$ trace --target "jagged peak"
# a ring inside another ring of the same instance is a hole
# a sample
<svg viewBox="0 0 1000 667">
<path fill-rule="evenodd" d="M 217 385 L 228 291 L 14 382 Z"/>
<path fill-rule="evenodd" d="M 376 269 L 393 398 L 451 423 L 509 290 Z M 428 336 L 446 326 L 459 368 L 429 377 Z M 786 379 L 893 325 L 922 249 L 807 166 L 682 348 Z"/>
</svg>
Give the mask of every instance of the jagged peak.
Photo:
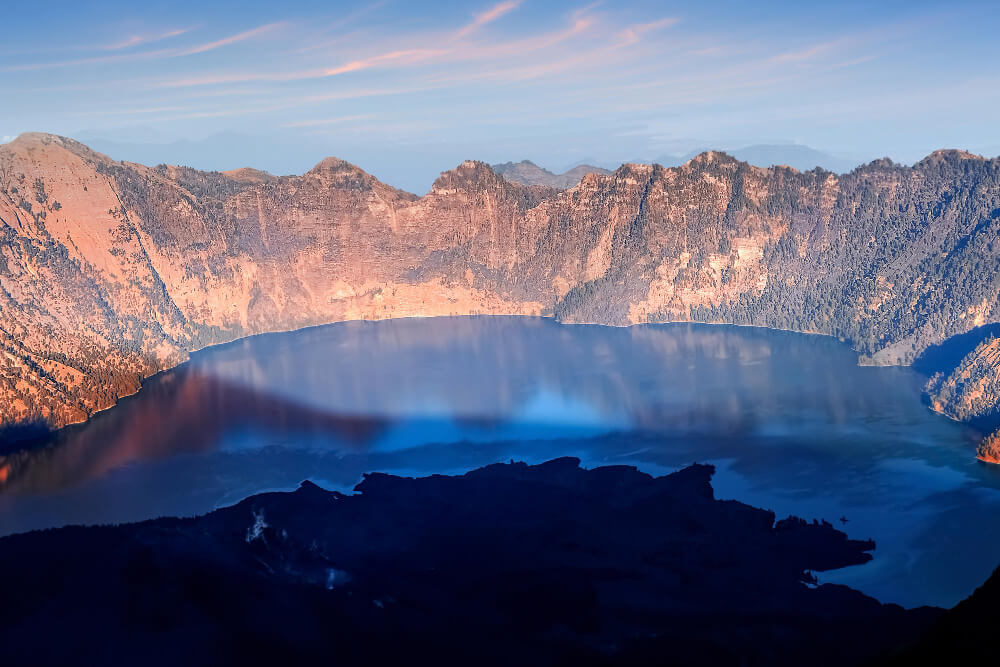
<svg viewBox="0 0 1000 667">
<path fill-rule="evenodd" d="M 623 164 L 612 173 L 631 173 L 647 175 L 652 174 L 657 165 L 644 163 L 634 163 L 628 162 Z"/>
<path fill-rule="evenodd" d="M 479 171 L 484 170 L 494 174 L 493 169 L 487 163 L 477 160 L 464 160 L 458 167 L 457 169 Z"/>
<path fill-rule="evenodd" d="M 737 163 L 741 161 L 723 151 L 713 150 L 708 150 L 700 153 L 688 161 L 684 166 L 720 163 Z"/>
<path fill-rule="evenodd" d="M 508 161 L 503 163 L 498 163 L 492 166 L 496 169 L 498 167 L 502 168 L 522 165 L 526 166 L 535 167 L 540 169 L 544 169 L 532 161 L 527 159 L 523 159 L 516 162 L 512 161 Z"/>
<path fill-rule="evenodd" d="M 611 179 L 625 179 L 646 180 L 652 178 L 658 169 L 663 169 L 660 165 L 641 163 L 624 163 L 609 175 Z M 596 184 L 599 181 L 591 181 Z"/>
<path fill-rule="evenodd" d="M 507 183 L 487 163 L 476 160 L 465 160 L 455 168 L 441 173 L 432 186 L 431 191 L 453 190 L 458 189 L 471 190 L 499 183 Z"/>
<path fill-rule="evenodd" d="M 396 196 L 408 199 L 415 199 L 417 196 L 384 183 L 376 177 L 355 164 L 336 157 L 327 157 L 322 160 L 300 178 L 309 178 L 316 179 L 329 184 L 369 190 L 377 190 L 384 193 L 392 193 Z M 277 179 L 277 177 L 267 174 L 271 179 Z"/>
</svg>

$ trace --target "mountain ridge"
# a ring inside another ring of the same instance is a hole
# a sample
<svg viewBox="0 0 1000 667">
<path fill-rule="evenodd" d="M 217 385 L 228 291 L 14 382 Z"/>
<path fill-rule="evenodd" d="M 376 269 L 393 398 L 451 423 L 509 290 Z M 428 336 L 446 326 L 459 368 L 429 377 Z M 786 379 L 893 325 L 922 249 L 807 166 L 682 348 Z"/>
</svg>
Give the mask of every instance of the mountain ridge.
<svg viewBox="0 0 1000 667">
<path fill-rule="evenodd" d="M 563 321 L 625 324 L 679 320 L 742 324 L 826 333 L 846 339 L 871 363 L 912 363 L 926 348 L 999 319 L 996 234 L 1000 231 L 1000 162 L 958 151 L 936 151 L 911 168 L 879 159 L 840 176 L 827 171 L 753 167 L 722 152 L 708 151 L 677 167 L 626 163 L 610 174 L 590 173 L 565 190 L 510 182 L 484 162 L 468 161 L 442 174 L 424 197 L 393 188 L 348 162 L 329 157 L 301 176 L 265 176 L 258 172 L 227 173 L 116 162 L 70 139 L 32 133 L 0 147 L 0 301 L 0 408 L 0 424 L 38 423 L 56 426 L 78 421 L 138 388 L 142 378 L 183 361 L 191 350 L 251 334 L 349 319 L 414 315 L 509 314 L 554 315 Z M 943 399 L 938 407 L 948 415 L 952 405 Z"/>
<path fill-rule="evenodd" d="M 579 183 L 583 177 L 590 173 L 596 173 L 607 176 L 612 171 L 587 164 L 578 165 L 560 174 L 555 173 L 543 168 L 528 160 L 523 160 L 517 163 L 512 162 L 490 165 L 493 170 L 506 179 L 526 185 L 537 185 L 560 189 L 568 189 Z"/>
</svg>

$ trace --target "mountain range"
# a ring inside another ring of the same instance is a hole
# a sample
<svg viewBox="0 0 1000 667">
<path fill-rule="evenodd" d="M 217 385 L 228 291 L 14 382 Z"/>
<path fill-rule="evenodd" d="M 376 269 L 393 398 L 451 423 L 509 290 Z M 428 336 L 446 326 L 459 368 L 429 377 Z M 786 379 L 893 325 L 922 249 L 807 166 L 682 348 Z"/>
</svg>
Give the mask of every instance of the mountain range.
<svg viewBox="0 0 1000 667">
<path fill-rule="evenodd" d="M 932 378 L 927 388 L 932 408 L 987 429 L 999 426 L 1000 393 L 994 381 L 1000 361 L 988 339 L 1000 316 L 1000 161 L 953 150 L 936 151 L 911 167 L 878 160 L 841 175 L 820 168 L 804 172 L 788 167 L 756 167 L 720 152 L 705 152 L 676 167 L 626 163 L 610 174 L 589 173 L 569 189 L 512 182 L 482 162 L 468 161 L 442 174 L 422 198 L 387 185 L 352 164 L 329 157 L 301 176 L 276 176 L 247 169 L 219 173 L 115 161 L 69 138 L 29 133 L 0 148 L 0 421 L 12 435 L 22 428 L 59 426 L 82 420 L 138 389 L 143 378 L 183 361 L 195 349 L 252 334 L 349 319 L 485 313 L 551 315 L 565 322 L 594 322 L 611 325 L 675 321 L 747 324 L 828 334 L 847 340 L 869 364 L 919 364 Z"/>
<path fill-rule="evenodd" d="M 567 189 L 576 185 L 589 173 L 608 175 L 612 171 L 591 165 L 584 164 L 576 166 L 560 174 L 556 174 L 527 160 L 516 163 L 510 162 L 492 165 L 493 171 L 510 181 L 526 185 L 544 186 L 559 189 Z"/>
<path fill-rule="evenodd" d="M 727 150 L 726 153 L 737 159 L 755 166 L 765 167 L 772 166 L 789 166 L 801 171 L 808 171 L 819 168 L 839 174 L 846 173 L 860 165 L 862 161 L 837 156 L 800 144 L 756 144 Z M 660 155 L 649 160 L 636 160 L 636 162 L 647 162 L 669 166 L 681 166 L 705 150 L 695 150 L 684 154 L 674 155 L 668 154 Z"/>
</svg>

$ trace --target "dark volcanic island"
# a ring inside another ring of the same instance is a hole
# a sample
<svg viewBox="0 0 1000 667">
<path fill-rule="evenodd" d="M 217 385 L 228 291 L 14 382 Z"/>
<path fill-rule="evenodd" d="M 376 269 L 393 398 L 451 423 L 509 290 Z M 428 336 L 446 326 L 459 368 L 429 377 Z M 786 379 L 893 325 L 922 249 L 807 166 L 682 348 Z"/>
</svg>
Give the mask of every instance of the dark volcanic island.
<svg viewBox="0 0 1000 667">
<path fill-rule="evenodd" d="M 697 465 L 657 478 L 624 466 L 582 469 L 577 459 L 565 458 L 538 465 L 496 464 L 461 475 L 412 478 L 370 473 L 349 496 L 305 482 L 294 492 L 261 494 L 195 519 L 160 519 L 122 526 L 59 528 L 0 539 L 0 566 L 5 576 L 0 632 L 4 664 L 301 664 L 314 660 L 329 664 L 574 664 L 851 665 L 895 654 L 929 628 L 942 613 L 935 609 L 904 610 L 838 585 L 816 585 L 813 573 L 867 562 L 875 543 L 850 539 L 827 523 L 776 518 L 773 512 L 713 497 L 713 466 Z"/>
</svg>

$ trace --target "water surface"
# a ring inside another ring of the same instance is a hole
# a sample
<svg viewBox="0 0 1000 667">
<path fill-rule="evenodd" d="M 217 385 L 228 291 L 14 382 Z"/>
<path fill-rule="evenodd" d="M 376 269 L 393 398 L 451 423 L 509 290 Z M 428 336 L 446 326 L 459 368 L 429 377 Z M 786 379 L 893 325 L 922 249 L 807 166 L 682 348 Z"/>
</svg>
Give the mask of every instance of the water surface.
<svg viewBox="0 0 1000 667">
<path fill-rule="evenodd" d="M 1000 560 L 1000 470 L 974 460 L 975 432 L 925 409 L 919 392 L 924 378 L 908 368 L 859 368 L 855 353 L 835 339 L 762 329 L 679 324 L 615 328 L 560 324 L 541 318 L 465 317 L 342 323 L 290 333 L 259 336 L 197 353 L 188 364 L 149 380 L 139 393 L 83 425 L 62 430 L 46 445 L 0 457 L 0 534 L 74 523 L 122 522 L 164 515 L 194 515 L 262 490 L 294 488 L 303 478 L 346 491 L 368 470 L 407 474 L 454 473 L 509 458 L 536 462 L 563 455 L 578 455 L 587 466 L 628 462 L 657 475 L 695 461 L 716 463 L 715 493 L 787 514 L 828 519 L 855 537 L 877 540 L 874 562 L 823 576 L 823 580 L 846 583 L 881 599 L 907 605 L 956 603 L 984 581 Z"/>
</svg>

